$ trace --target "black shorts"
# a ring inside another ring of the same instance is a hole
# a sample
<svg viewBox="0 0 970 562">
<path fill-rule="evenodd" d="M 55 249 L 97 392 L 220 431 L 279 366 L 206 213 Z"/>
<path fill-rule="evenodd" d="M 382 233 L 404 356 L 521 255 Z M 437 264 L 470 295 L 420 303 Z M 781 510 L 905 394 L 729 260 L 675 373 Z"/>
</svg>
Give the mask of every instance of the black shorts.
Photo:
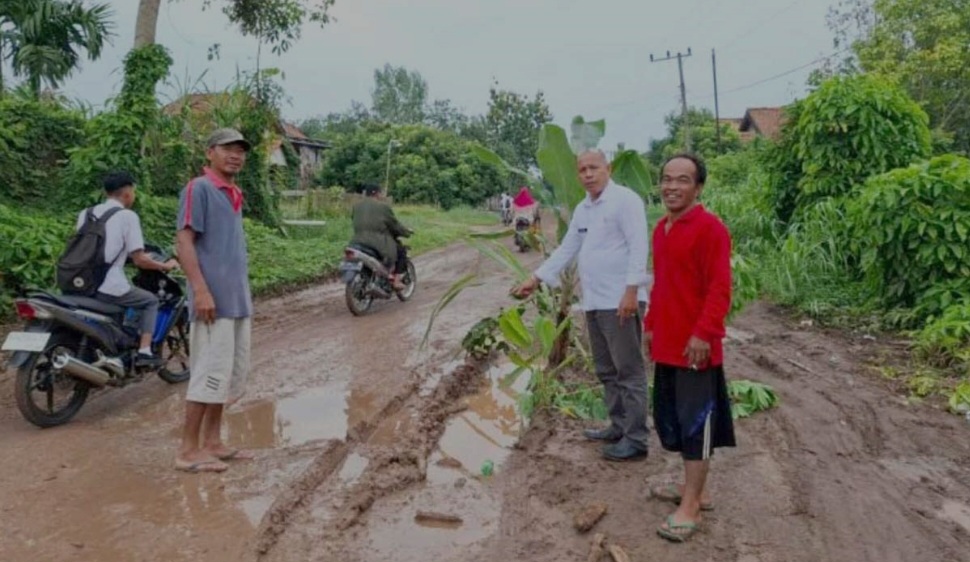
<svg viewBox="0 0 970 562">
<path fill-rule="evenodd" d="M 680 452 L 685 460 L 707 460 L 716 447 L 732 447 L 736 446 L 731 410 L 723 368 L 718 366 L 699 371 L 657 363 L 655 367 L 652 401 L 655 428 L 664 450 Z"/>
</svg>

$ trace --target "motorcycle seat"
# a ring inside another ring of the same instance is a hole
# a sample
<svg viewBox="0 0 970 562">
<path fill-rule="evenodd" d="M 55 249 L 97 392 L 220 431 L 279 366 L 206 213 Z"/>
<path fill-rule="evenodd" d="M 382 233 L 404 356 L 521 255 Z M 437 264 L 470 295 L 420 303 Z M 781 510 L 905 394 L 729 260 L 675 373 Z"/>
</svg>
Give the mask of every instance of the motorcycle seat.
<svg viewBox="0 0 970 562">
<path fill-rule="evenodd" d="M 79 308 L 109 316 L 120 316 L 124 314 L 126 308 L 116 305 L 105 303 L 96 299 L 82 296 L 68 295 L 57 295 L 44 291 L 39 291 L 29 295 L 32 297 L 40 297 L 48 299 L 55 303 L 68 308 L 75 309 Z"/>
<path fill-rule="evenodd" d="M 378 251 L 371 247 L 366 245 L 357 243 L 349 244 L 349 247 L 355 249 L 364 253 L 380 261 L 384 260 Z"/>
</svg>

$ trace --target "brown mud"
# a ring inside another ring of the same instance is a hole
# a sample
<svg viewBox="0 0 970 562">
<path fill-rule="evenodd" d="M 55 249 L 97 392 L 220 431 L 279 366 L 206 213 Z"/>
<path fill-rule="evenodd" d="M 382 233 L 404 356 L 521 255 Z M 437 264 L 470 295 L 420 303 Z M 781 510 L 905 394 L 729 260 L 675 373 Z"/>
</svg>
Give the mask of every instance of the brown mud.
<svg viewBox="0 0 970 562">
<path fill-rule="evenodd" d="M 383 302 L 368 316 L 352 319 L 344 304 L 341 284 L 326 284 L 258 303 L 254 329 L 254 368 L 248 395 L 227 413 L 227 443 L 257 450 L 256 461 L 234 464 L 226 474 L 187 475 L 171 470 L 185 391 L 157 380 L 95 395 L 70 425 L 40 431 L 21 420 L 11 397 L 12 372 L 0 376 L 0 560 L 54 561 L 293 561 L 542 561 L 587 560 L 595 536 L 606 535 L 604 550 L 617 546 L 634 561 L 970 561 L 970 427 L 965 420 L 902 398 L 870 367 L 892 355 L 887 343 L 814 330 L 796 323 L 766 305 L 753 305 L 735 321 L 726 347 L 728 376 L 770 383 L 782 397 L 779 408 L 737 422 L 739 448 L 716 451 L 711 477 L 716 510 L 706 514 L 700 533 L 687 545 L 672 545 L 654 531 L 675 506 L 649 497 L 649 485 L 678 479 L 680 459 L 662 452 L 655 440 L 646 462 L 616 465 L 600 459 L 597 446 L 579 437 L 585 422 L 540 415 L 525 429 L 515 410 L 524 380 L 505 386 L 503 365 L 465 362 L 457 353 L 457 343 L 474 322 L 509 302 L 504 296 L 511 282 L 470 249 L 456 246 L 418 258 L 419 289 L 411 303 Z M 453 282 L 473 269 L 482 272 L 486 283 L 465 293 L 441 315 L 426 349 L 418 349 L 432 307 Z M 598 504 L 589 524 L 593 532 L 578 533 L 575 516 Z"/>
</svg>

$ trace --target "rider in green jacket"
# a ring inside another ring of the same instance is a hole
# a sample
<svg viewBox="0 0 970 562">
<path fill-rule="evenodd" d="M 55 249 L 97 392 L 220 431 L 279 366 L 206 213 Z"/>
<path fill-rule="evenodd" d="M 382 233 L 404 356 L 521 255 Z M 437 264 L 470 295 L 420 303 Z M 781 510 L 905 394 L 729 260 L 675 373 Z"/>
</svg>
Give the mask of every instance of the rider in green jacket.
<svg viewBox="0 0 970 562">
<path fill-rule="evenodd" d="M 381 190 L 379 186 L 369 184 L 364 187 L 365 199 L 355 205 L 352 211 L 352 220 L 354 231 L 354 236 L 351 242 L 372 248 L 379 253 L 385 265 L 394 265 L 391 277 L 391 283 L 395 290 L 402 290 L 404 286 L 399 279 L 406 269 L 406 250 L 397 238 L 411 236 L 411 231 L 399 222 L 390 206 L 382 200 Z"/>
</svg>

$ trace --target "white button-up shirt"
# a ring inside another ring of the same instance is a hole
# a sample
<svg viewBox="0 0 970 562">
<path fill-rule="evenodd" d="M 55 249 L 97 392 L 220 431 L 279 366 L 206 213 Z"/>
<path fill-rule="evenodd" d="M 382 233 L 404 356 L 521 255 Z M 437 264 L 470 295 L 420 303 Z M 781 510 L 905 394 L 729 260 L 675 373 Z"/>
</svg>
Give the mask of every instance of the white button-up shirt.
<svg viewBox="0 0 970 562">
<path fill-rule="evenodd" d="M 628 286 L 638 286 L 638 301 L 647 302 L 647 288 L 652 281 L 646 270 L 649 252 L 649 235 L 644 201 L 633 190 L 610 181 L 594 202 L 589 195 L 576 207 L 562 243 L 535 273 L 536 277 L 548 285 L 558 287 L 560 273 L 576 259 L 581 286 L 583 307 L 585 311 L 617 309 Z"/>
</svg>

